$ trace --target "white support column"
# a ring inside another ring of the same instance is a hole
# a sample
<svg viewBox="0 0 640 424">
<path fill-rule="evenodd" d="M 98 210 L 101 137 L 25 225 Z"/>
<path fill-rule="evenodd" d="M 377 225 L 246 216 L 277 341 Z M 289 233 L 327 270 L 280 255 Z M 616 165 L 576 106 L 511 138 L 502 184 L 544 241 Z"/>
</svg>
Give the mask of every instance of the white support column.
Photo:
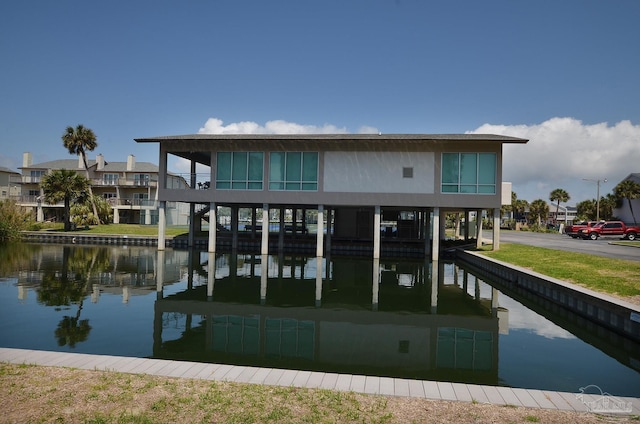
<svg viewBox="0 0 640 424">
<path fill-rule="evenodd" d="M 440 262 L 436 259 L 431 262 L 431 291 L 430 306 L 432 315 L 437 313 L 438 297 L 439 290 L 440 272 Z"/>
<path fill-rule="evenodd" d="M 38 197 L 37 201 L 37 205 L 36 222 L 44 222 L 44 216 L 42 204 L 42 201 L 40 197 Z M 114 219 L 114 223 L 120 223 L 115 221 Z M 115 214 L 114 212 L 114 216 L 115 218 Z"/>
<path fill-rule="evenodd" d="M 158 247 L 157 245 L 158 250 L 165 250 L 165 239 L 166 219 L 165 215 L 166 201 L 159 201 L 158 214 Z"/>
<path fill-rule="evenodd" d="M 492 250 L 499 250 L 500 246 L 500 222 L 501 218 L 500 214 L 500 210 L 501 209 L 498 208 L 494 209 L 493 226 L 493 245 Z"/>
<path fill-rule="evenodd" d="M 372 310 L 377 312 L 379 303 L 379 296 L 380 274 L 380 259 L 375 257 L 374 257 L 373 261 L 372 284 Z"/>
<path fill-rule="evenodd" d="M 432 243 L 431 256 L 433 261 L 437 261 L 439 258 L 440 232 L 440 208 L 436 206 L 433 210 L 433 218 L 432 227 L 433 231 L 432 238 Z"/>
<path fill-rule="evenodd" d="M 215 202 L 210 202 L 209 219 L 209 226 L 208 249 L 208 253 L 215 253 L 216 249 L 217 225 L 217 207 Z"/>
<path fill-rule="evenodd" d="M 261 254 L 261 272 L 260 301 L 261 305 L 266 304 L 267 286 L 268 280 L 268 254 Z"/>
<path fill-rule="evenodd" d="M 373 241 L 374 239 L 373 250 L 373 259 L 380 259 L 380 248 L 381 250 L 380 242 L 381 220 L 381 210 L 380 206 L 375 206 L 374 216 Z"/>
<path fill-rule="evenodd" d="M 261 255 L 268 255 L 268 251 L 269 225 L 269 204 L 265 203 L 264 205 L 263 203 L 262 220 L 261 247 Z"/>
<path fill-rule="evenodd" d="M 323 260 L 322 256 L 316 256 L 316 277 L 315 306 L 320 308 L 321 304 L 322 296 L 323 274 L 322 269 L 323 271 Z"/>
<path fill-rule="evenodd" d="M 157 252 L 156 269 L 156 290 L 160 296 L 160 299 L 163 291 L 164 277 L 165 253 L 162 249 Z"/>
<path fill-rule="evenodd" d="M 476 213 L 476 248 L 480 249 L 482 246 L 482 210 L 477 210 Z"/>
<path fill-rule="evenodd" d="M 215 282 L 216 264 L 215 259 L 216 261 L 216 255 L 212 252 L 208 252 L 207 279 L 207 298 L 210 302 L 213 298 L 213 295 Z"/>
<path fill-rule="evenodd" d="M 317 234 L 316 257 L 322 257 L 324 253 L 324 248 L 323 250 L 324 242 L 324 205 L 318 205 L 317 226 Z"/>
<path fill-rule="evenodd" d="M 145 223 L 146 225 L 150 225 L 151 223 L 151 210 L 149 209 L 145 209 Z"/>
</svg>

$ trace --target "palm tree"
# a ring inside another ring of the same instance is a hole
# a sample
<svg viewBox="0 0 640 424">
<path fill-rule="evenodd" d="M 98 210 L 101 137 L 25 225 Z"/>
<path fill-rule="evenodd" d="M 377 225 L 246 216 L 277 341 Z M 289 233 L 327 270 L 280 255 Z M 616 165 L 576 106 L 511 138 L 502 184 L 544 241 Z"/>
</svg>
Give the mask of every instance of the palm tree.
<svg viewBox="0 0 640 424">
<path fill-rule="evenodd" d="M 628 203 L 634 223 L 634 225 L 638 225 L 633 211 L 632 204 L 632 200 L 640 198 L 640 184 L 634 181 L 628 179 L 621 182 L 614 188 L 614 192 L 617 199 L 621 201 L 625 199 L 629 202 Z"/>
<path fill-rule="evenodd" d="M 587 200 L 580 202 L 576 205 L 577 212 L 577 216 L 581 219 L 588 220 L 596 220 L 596 213 L 597 203 L 595 199 Z"/>
<path fill-rule="evenodd" d="M 89 179 L 88 160 L 87 162 L 86 151 L 92 151 L 98 146 L 96 136 L 92 130 L 80 124 L 75 129 L 69 125 L 62 136 L 62 140 L 65 148 L 67 148 L 70 154 L 80 155 L 83 161 L 87 179 Z M 91 185 L 89 185 L 89 192 L 94 215 L 98 221 L 98 212 L 93 197 Z"/>
<path fill-rule="evenodd" d="M 54 204 L 60 201 L 64 200 L 64 231 L 70 231 L 70 205 L 71 201 L 87 195 L 87 191 L 90 186 L 89 180 L 71 170 L 60 169 L 51 172 L 42 177 L 41 185 L 44 195 L 45 203 Z"/>
<path fill-rule="evenodd" d="M 518 216 L 523 217 L 526 212 L 529 205 L 528 201 L 527 201 L 523 199 L 519 199 L 515 198 L 517 199 L 511 204 L 513 205 L 514 219 Z"/>
<path fill-rule="evenodd" d="M 538 226 L 541 226 L 542 221 L 546 221 L 548 215 L 549 209 L 548 205 L 545 200 L 541 199 L 537 199 L 532 201 L 529 208 L 530 212 L 530 220 L 535 218 Z"/>
<path fill-rule="evenodd" d="M 558 188 L 557 188 L 550 193 L 550 198 L 549 196 L 550 201 L 555 202 L 557 202 L 556 207 L 555 220 L 557 224 L 557 220 L 559 207 L 560 202 L 566 203 L 570 198 L 570 196 L 564 189 Z M 565 215 L 566 217 L 566 212 Z"/>
</svg>

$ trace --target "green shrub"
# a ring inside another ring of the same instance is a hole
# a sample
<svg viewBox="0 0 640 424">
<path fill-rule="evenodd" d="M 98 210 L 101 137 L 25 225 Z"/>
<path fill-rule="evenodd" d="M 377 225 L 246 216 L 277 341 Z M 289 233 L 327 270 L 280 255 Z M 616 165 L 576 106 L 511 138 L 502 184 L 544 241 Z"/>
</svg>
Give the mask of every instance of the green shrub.
<svg viewBox="0 0 640 424">
<path fill-rule="evenodd" d="M 8 199 L 0 201 L 0 240 L 17 240 L 20 236 L 20 232 L 26 229 L 32 220 L 31 213 L 24 210 L 13 200 Z"/>
</svg>

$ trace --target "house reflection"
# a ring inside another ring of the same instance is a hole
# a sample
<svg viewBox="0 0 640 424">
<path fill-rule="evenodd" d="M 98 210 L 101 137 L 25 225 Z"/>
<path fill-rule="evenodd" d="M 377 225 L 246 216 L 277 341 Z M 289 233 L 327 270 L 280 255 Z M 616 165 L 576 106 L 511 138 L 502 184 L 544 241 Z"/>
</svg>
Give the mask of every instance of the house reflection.
<svg viewBox="0 0 640 424">
<path fill-rule="evenodd" d="M 317 257 L 198 253 L 191 251 L 187 290 L 165 295 L 165 275 L 159 269 L 154 322 L 154 357 L 260 366 L 388 376 L 498 384 L 498 333 L 508 327 L 506 310 L 498 308 L 498 291 L 489 287 L 487 294 L 482 292 L 479 280 L 451 262 Z M 157 263 L 163 263 L 164 252 L 159 250 Z"/>
</svg>

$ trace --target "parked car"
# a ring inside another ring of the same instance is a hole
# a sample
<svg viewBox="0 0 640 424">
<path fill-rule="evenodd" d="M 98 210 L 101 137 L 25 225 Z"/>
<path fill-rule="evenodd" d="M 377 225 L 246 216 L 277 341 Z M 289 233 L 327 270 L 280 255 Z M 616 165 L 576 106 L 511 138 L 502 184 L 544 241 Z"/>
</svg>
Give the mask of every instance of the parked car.
<svg viewBox="0 0 640 424">
<path fill-rule="evenodd" d="M 588 239 L 595 240 L 602 236 L 618 236 L 630 240 L 636 240 L 640 232 L 640 226 L 633 225 L 628 227 L 623 221 L 606 221 L 589 228 L 584 228 L 580 230 L 579 235 L 584 239 Z"/>
<path fill-rule="evenodd" d="M 596 225 L 599 221 L 580 221 L 570 225 L 566 226 L 564 232 L 568 235 L 574 238 L 579 238 L 581 230 L 590 228 Z"/>
</svg>

